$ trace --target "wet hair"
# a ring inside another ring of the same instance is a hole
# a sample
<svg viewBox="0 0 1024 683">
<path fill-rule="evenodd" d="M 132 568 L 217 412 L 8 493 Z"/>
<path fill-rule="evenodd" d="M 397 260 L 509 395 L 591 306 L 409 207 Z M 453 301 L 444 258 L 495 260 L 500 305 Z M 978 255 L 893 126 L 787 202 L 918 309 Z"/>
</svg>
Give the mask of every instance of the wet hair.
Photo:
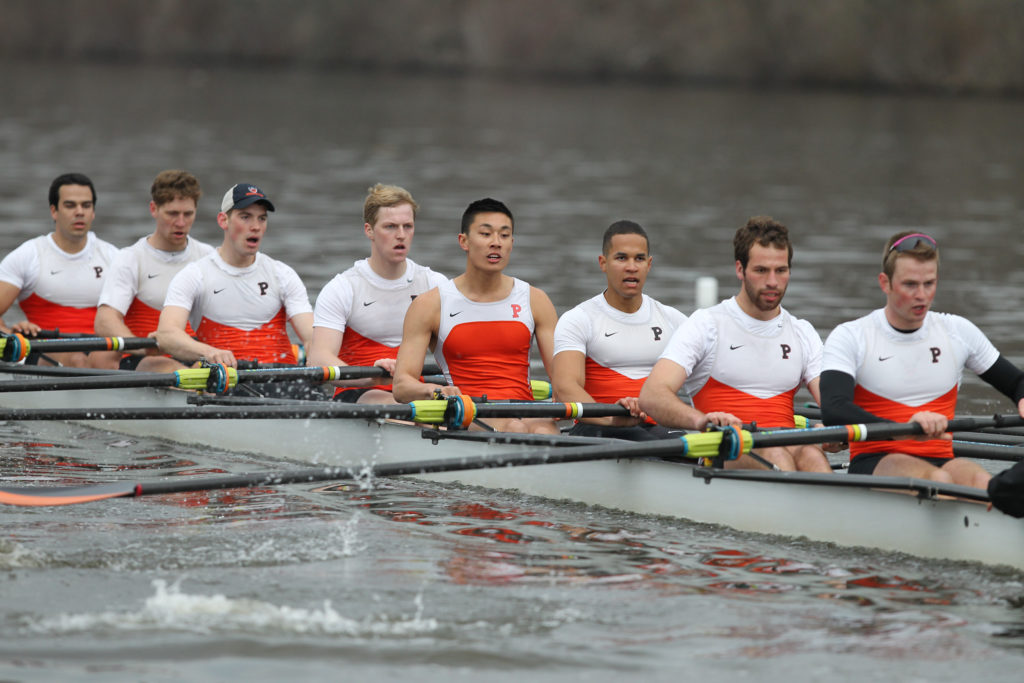
<svg viewBox="0 0 1024 683">
<path fill-rule="evenodd" d="M 610 252 L 614 236 L 634 234 L 643 237 L 647 245 L 648 255 L 650 251 L 650 242 L 647 234 L 643 228 L 638 223 L 627 220 L 620 220 L 611 224 L 606 230 L 603 237 L 602 248 L 602 252 L 606 257 Z"/>
<path fill-rule="evenodd" d="M 408 204 L 412 207 L 414 218 L 418 209 L 418 205 L 409 192 L 402 187 L 378 183 L 368 189 L 368 194 L 364 202 L 363 215 L 365 224 L 375 225 L 380 208 L 397 206 L 403 204 Z"/>
<path fill-rule="evenodd" d="M 198 179 L 194 175 L 183 170 L 163 170 L 156 176 L 151 187 L 151 199 L 158 207 L 179 198 L 192 199 L 197 205 L 202 193 Z"/>
<path fill-rule="evenodd" d="M 483 198 L 470 203 L 464 212 L 461 224 L 461 233 L 468 235 L 469 228 L 478 214 L 485 213 L 500 213 L 508 216 L 511 224 L 514 228 L 514 219 L 511 212 L 503 202 L 490 198 Z"/>
<path fill-rule="evenodd" d="M 916 244 L 911 248 L 906 248 L 898 250 L 893 249 L 893 245 L 898 241 L 911 235 L 920 235 L 919 231 L 904 231 L 894 235 L 887 240 L 882 259 L 882 270 L 886 277 L 892 279 L 899 256 L 907 256 L 923 261 L 935 260 L 937 266 L 939 262 L 939 252 L 937 246 L 933 246 L 922 239 L 918 239 Z"/>
<path fill-rule="evenodd" d="M 788 256 L 787 261 L 791 266 L 793 247 L 789 240 L 788 229 L 785 225 L 767 216 L 756 216 L 750 218 L 744 226 L 738 229 L 734 237 L 734 252 L 735 260 L 740 262 L 744 271 L 748 264 L 751 249 L 755 243 L 764 247 L 786 248 Z"/>
<path fill-rule="evenodd" d="M 59 176 L 53 180 L 50 186 L 48 196 L 50 206 L 55 207 L 60 203 L 60 197 L 59 188 L 65 185 L 77 185 L 86 186 L 90 188 L 92 195 L 92 200 L 94 207 L 97 201 L 96 192 L 93 183 L 88 177 L 83 174 L 77 173 L 67 173 Z"/>
</svg>

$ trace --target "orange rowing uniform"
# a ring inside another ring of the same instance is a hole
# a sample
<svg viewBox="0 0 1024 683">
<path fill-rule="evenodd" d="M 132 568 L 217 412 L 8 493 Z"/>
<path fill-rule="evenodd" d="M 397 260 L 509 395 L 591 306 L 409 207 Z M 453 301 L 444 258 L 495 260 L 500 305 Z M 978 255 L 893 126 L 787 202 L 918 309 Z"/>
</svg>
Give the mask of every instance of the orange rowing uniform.
<svg viewBox="0 0 1024 683">
<path fill-rule="evenodd" d="M 456 386 L 465 394 L 496 399 L 533 400 L 529 377 L 530 353 L 534 328 L 534 321 L 530 304 L 530 285 L 515 278 L 512 292 L 503 300 L 492 302 L 475 302 L 462 295 L 452 281 L 445 282 L 439 288 L 441 302 L 440 323 L 434 355 L 449 384 Z"/>
</svg>

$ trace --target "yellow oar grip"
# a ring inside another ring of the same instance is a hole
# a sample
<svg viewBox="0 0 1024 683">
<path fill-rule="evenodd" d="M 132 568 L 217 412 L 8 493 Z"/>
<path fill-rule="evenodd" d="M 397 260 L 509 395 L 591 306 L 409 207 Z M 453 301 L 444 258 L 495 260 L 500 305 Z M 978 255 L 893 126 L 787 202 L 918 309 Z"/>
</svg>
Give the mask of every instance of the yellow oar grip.
<svg viewBox="0 0 1024 683">
<path fill-rule="evenodd" d="M 688 434 L 680 438 L 685 444 L 684 453 L 685 457 L 697 459 L 704 458 L 712 459 L 719 455 L 719 450 L 725 433 L 720 431 Z M 737 455 L 749 453 L 752 445 L 752 434 L 746 430 L 736 430 L 739 435 L 740 441 Z"/>
<path fill-rule="evenodd" d="M 185 389 L 197 391 L 207 391 L 211 372 L 211 368 L 187 368 L 176 371 L 177 381 L 176 386 Z M 226 385 L 222 391 L 236 386 L 238 381 L 238 374 L 237 369 L 230 367 L 225 367 L 226 375 Z"/>
<path fill-rule="evenodd" d="M 447 401 L 442 399 L 424 399 L 413 401 L 409 404 L 412 409 L 412 418 L 415 422 L 436 424 L 444 422 L 444 414 L 447 407 Z"/>
<path fill-rule="evenodd" d="M 530 380 L 531 389 L 534 401 L 543 401 L 551 399 L 553 395 L 552 386 L 550 382 L 542 380 Z"/>
</svg>

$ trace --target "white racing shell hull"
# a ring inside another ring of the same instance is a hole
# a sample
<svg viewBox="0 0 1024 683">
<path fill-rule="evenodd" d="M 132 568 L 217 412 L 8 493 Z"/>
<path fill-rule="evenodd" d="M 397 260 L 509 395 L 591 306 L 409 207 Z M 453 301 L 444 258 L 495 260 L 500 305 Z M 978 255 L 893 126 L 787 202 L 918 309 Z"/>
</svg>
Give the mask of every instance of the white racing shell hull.
<svg viewBox="0 0 1024 683">
<path fill-rule="evenodd" d="M 655 459 L 621 459 L 472 470 L 418 476 L 430 480 L 512 490 L 558 500 L 564 499 L 644 514 L 663 515 L 728 526 L 739 530 L 805 538 L 847 546 L 863 546 L 927 557 L 1008 565 L 1024 571 L 1024 520 L 1013 519 L 981 502 L 918 496 L 909 491 L 892 491 L 856 486 L 822 485 L 823 478 L 844 478 L 852 475 L 765 474 L 770 481 L 699 476 L 707 471 L 689 464 Z M 265 455 L 289 462 L 334 465 L 402 462 L 537 450 L 538 446 L 491 444 L 469 441 L 423 439 L 421 427 L 404 423 L 343 419 L 183 419 L 155 420 L 90 420 L 82 423 L 114 432 Z M 0 408 L 185 407 L 187 392 L 164 389 L 95 389 L 91 390 L 0 393 Z"/>
</svg>

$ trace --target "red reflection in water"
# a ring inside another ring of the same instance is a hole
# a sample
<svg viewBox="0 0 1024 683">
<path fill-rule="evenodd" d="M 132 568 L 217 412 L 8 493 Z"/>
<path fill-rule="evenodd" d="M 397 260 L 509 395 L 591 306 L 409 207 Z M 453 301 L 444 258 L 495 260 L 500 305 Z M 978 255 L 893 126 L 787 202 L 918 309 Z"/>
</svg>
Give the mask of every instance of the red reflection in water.
<svg viewBox="0 0 1024 683">
<path fill-rule="evenodd" d="M 470 527 L 457 529 L 453 533 L 464 536 L 471 536 L 479 538 L 484 538 L 503 543 L 511 543 L 515 544 L 528 543 L 538 540 L 511 529 L 495 527 Z"/>
</svg>

